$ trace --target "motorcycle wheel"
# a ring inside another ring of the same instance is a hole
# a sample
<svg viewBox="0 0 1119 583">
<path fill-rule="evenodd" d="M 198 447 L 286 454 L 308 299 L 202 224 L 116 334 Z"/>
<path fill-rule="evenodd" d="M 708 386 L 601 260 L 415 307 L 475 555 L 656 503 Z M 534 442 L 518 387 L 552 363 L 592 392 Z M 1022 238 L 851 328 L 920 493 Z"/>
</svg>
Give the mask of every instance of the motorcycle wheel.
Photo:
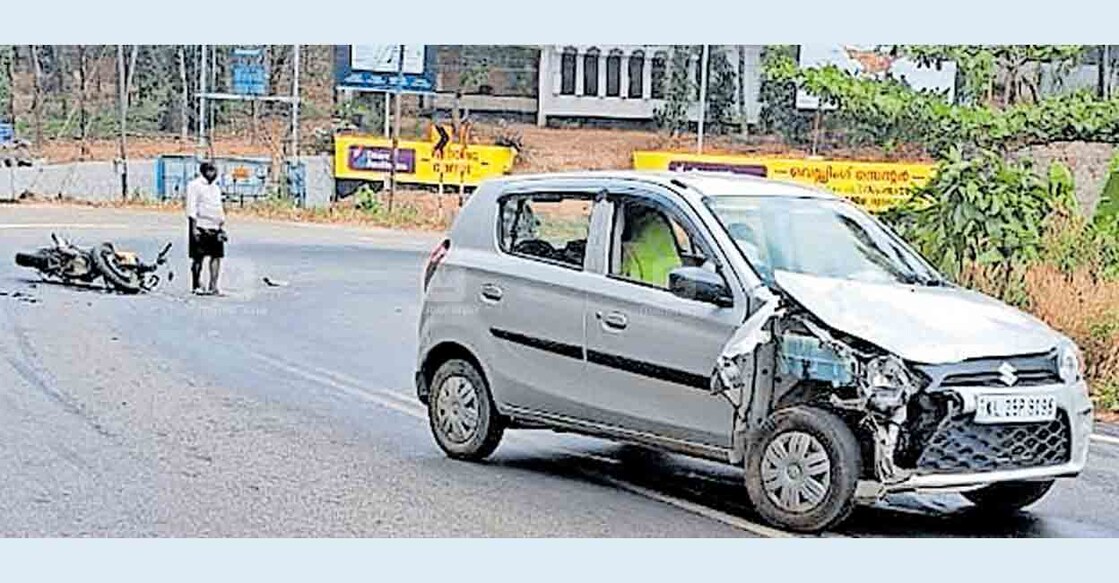
<svg viewBox="0 0 1119 583">
<path fill-rule="evenodd" d="M 109 243 L 105 243 L 92 250 L 91 254 L 95 266 L 107 283 L 119 291 L 131 294 L 142 292 L 142 283 L 139 274 L 134 271 L 121 266 L 117 260 L 115 249 Z"/>
<path fill-rule="evenodd" d="M 16 253 L 15 257 L 15 261 L 18 266 L 26 267 L 44 271 L 48 269 L 50 261 L 50 257 L 45 253 L 41 251 L 34 253 Z"/>
</svg>

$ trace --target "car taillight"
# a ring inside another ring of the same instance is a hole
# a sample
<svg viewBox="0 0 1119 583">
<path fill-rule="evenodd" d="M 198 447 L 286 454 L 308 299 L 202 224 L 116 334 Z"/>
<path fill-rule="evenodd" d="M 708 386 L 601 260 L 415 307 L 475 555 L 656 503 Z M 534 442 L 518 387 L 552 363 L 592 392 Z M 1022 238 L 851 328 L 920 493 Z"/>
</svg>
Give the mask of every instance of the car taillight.
<svg viewBox="0 0 1119 583">
<path fill-rule="evenodd" d="M 450 247 L 450 239 L 444 239 L 434 248 L 429 257 L 424 270 L 423 287 L 425 292 L 438 266 L 446 256 Z"/>
</svg>

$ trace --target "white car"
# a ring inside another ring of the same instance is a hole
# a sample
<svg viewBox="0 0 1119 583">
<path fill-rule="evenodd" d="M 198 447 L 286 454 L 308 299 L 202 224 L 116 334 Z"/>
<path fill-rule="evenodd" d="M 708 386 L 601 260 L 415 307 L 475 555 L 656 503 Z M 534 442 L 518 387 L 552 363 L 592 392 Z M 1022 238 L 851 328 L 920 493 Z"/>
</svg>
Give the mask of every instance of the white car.
<svg viewBox="0 0 1119 583">
<path fill-rule="evenodd" d="M 826 529 L 844 519 L 855 505 L 896 491 L 954 490 L 989 511 L 1013 511 L 1039 500 L 1057 479 L 1076 476 L 1086 464 L 1092 411 L 1076 345 L 1038 320 L 996 300 L 949 283 L 895 234 L 849 202 L 812 188 L 761 179 L 702 173 L 607 172 L 510 177 L 485 183 L 472 196 L 426 266 L 416 382 L 420 399 L 428 405 L 435 441 L 452 458 L 480 459 L 493 452 L 506 428 L 546 428 L 610 438 L 743 466 L 746 493 L 764 519 L 798 532 Z"/>
</svg>

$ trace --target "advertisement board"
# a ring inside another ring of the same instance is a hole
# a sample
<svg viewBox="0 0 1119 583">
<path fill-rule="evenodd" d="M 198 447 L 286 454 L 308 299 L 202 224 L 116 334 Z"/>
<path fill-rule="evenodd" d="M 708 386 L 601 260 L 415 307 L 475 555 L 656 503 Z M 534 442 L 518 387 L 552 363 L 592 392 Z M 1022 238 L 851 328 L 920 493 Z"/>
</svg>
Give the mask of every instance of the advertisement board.
<svg viewBox="0 0 1119 583">
<path fill-rule="evenodd" d="M 884 79 L 888 77 L 903 81 L 916 90 L 926 90 L 944 94 L 948 102 L 954 101 L 956 66 L 955 62 L 946 62 L 938 67 L 922 67 L 912 60 L 890 54 L 891 47 L 887 45 L 799 45 L 799 62 L 800 68 L 817 68 L 832 65 L 861 77 L 871 79 Z M 835 109 L 833 104 L 821 104 L 819 98 L 799 88 L 796 95 L 796 108 L 801 109 Z"/>
<path fill-rule="evenodd" d="M 934 173 L 934 165 L 930 163 L 869 162 L 836 160 L 757 157 L 734 155 L 705 155 L 652 151 L 635 151 L 633 167 L 640 170 L 664 170 L 679 171 L 696 170 L 734 173 L 809 184 L 826 189 L 848 199 L 873 212 L 886 210 L 907 196 L 912 189 L 928 182 Z"/>
<path fill-rule="evenodd" d="M 231 56 L 232 82 L 233 92 L 240 95 L 262 96 L 267 94 L 267 79 L 263 47 L 238 47 L 233 49 Z"/>
<path fill-rule="evenodd" d="M 502 146 L 446 144 L 440 157 L 436 150 L 438 142 L 401 140 L 399 145 L 396 168 L 398 182 L 414 184 L 476 187 L 484 179 L 503 175 L 511 170 L 516 154 L 514 149 Z M 381 182 L 387 180 L 392 164 L 391 140 L 374 136 L 354 135 L 337 135 L 335 139 L 334 174 L 336 179 Z"/>
<path fill-rule="evenodd" d="M 336 45 L 334 50 L 335 62 L 335 83 L 338 88 L 368 91 L 393 92 L 399 88 L 401 92 L 420 93 L 429 93 L 436 91 L 435 74 L 435 49 L 426 45 L 404 45 L 404 57 L 402 71 L 399 75 L 401 45 L 386 45 Z"/>
</svg>

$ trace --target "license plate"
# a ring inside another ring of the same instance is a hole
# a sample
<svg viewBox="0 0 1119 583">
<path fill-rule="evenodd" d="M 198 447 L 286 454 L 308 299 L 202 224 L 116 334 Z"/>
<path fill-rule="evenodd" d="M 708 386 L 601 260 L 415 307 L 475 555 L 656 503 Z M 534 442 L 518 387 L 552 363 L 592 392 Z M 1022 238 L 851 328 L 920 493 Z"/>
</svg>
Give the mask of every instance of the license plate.
<svg viewBox="0 0 1119 583">
<path fill-rule="evenodd" d="M 1051 396 L 995 395 L 978 395 L 976 412 L 974 420 L 977 423 L 1018 423 L 1048 421 L 1055 419 L 1057 406 L 1055 398 Z"/>
</svg>

